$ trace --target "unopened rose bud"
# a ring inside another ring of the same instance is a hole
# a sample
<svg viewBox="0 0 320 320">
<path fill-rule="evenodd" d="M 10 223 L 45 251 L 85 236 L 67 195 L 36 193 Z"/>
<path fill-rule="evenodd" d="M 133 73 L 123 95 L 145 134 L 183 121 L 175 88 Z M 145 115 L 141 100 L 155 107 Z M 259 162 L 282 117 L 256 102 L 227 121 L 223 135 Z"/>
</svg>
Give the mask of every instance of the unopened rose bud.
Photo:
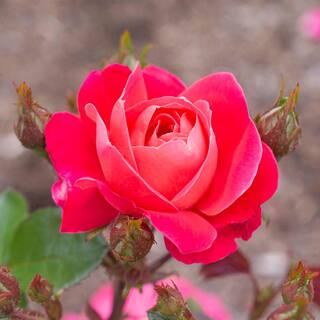
<svg viewBox="0 0 320 320">
<path fill-rule="evenodd" d="M 9 291 L 5 292 L 0 292 L 0 318 L 2 318 L 11 314 L 13 311 L 15 307 L 16 303 L 14 295 L 10 292 Z"/>
<path fill-rule="evenodd" d="M 303 298 L 306 302 L 311 303 L 313 300 L 314 295 L 313 280 L 317 275 L 317 273 L 309 271 L 310 270 L 306 269 L 302 262 L 299 262 L 298 266 L 291 271 L 288 277 L 287 282 L 283 284 L 282 289 L 282 293 L 283 301 L 287 304 L 289 304 Z"/>
<path fill-rule="evenodd" d="M 111 229 L 110 236 L 110 243 L 112 252 L 117 259 L 123 262 L 134 262 L 139 260 L 143 258 L 147 255 L 151 248 L 154 242 L 154 236 L 152 231 L 144 218 L 133 218 L 128 216 L 120 215 L 116 220 L 113 225 Z"/>
<path fill-rule="evenodd" d="M 308 311 L 307 312 L 307 307 L 308 303 L 306 303 L 302 300 L 298 301 L 294 302 L 296 303 L 286 304 L 281 306 L 275 311 L 270 315 L 268 316 L 267 320 L 315 320 L 314 316 Z"/>
<path fill-rule="evenodd" d="M 18 108 L 18 119 L 15 125 L 15 132 L 18 138 L 23 145 L 25 147 L 29 149 L 44 150 L 45 144 L 44 134 L 43 133 L 45 125 L 48 121 L 51 116 L 49 112 L 33 100 L 31 87 L 30 89 L 25 82 L 22 82 L 16 89 L 18 100 L 17 104 Z"/>
<path fill-rule="evenodd" d="M 269 145 L 277 159 L 281 158 L 294 150 L 298 144 L 301 134 L 301 128 L 299 124 L 298 116 L 295 110 L 300 90 L 299 84 L 297 84 L 295 89 L 290 94 L 288 97 L 284 96 L 283 84 L 280 91 L 280 95 L 274 107 L 270 110 L 261 115 L 258 115 L 255 120 L 256 121 L 256 125 L 260 134 L 262 141 Z"/>
<path fill-rule="evenodd" d="M 53 286 L 49 281 L 41 276 L 42 275 L 37 274 L 33 279 L 29 286 L 28 290 L 28 294 L 31 300 L 42 305 L 46 312 L 50 320 L 59 320 L 62 315 L 62 307 L 60 302 L 58 298 L 54 293 Z"/>
<path fill-rule="evenodd" d="M 160 319 L 164 318 L 165 319 L 190 320 L 194 320 L 194 318 L 187 306 L 182 296 L 177 287 L 173 283 L 173 286 L 165 285 L 156 285 L 155 290 L 158 295 L 157 302 L 154 308 L 149 311 L 149 314 L 158 315 Z"/>
<path fill-rule="evenodd" d="M 31 300 L 37 303 L 42 303 L 48 301 L 52 297 L 53 293 L 53 288 L 52 284 L 48 283 L 50 282 L 41 276 L 41 275 L 37 274 L 33 279 L 28 289 L 28 294 Z"/>
<path fill-rule="evenodd" d="M 16 278 L 10 273 L 9 269 L 5 266 L 0 266 L 0 286 L 4 287 L 6 290 L 7 291 L 11 293 L 15 301 L 17 304 L 20 298 L 20 290 L 18 282 Z M 1 289 L 0 291 L 1 293 Z"/>
</svg>

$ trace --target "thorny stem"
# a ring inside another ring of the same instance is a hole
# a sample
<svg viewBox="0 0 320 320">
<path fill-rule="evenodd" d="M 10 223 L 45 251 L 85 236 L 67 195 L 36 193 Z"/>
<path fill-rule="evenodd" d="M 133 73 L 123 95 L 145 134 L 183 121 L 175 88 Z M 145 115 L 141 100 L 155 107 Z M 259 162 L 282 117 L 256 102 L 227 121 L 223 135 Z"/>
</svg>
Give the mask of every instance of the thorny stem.
<svg viewBox="0 0 320 320">
<path fill-rule="evenodd" d="M 122 313 L 125 301 L 124 292 L 125 286 L 125 282 L 121 280 L 116 280 L 114 286 L 114 293 L 113 308 L 111 316 L 110 316 L 109 320 L 121 320 L 123 315 Z"/>
</svg>

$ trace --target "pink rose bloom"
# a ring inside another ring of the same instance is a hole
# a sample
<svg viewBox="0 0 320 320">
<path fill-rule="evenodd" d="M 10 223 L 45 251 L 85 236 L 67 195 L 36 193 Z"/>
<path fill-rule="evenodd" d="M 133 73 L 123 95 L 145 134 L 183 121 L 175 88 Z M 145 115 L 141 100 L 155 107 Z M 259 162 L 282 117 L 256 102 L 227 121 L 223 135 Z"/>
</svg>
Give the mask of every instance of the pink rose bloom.
<svg viewBox="0 0 320 320">
<path fill-rule="evenodd" d="M 301 19 L 300 24 L 302 31 L 305 35 L 311 39 L 320 41 L 320 8 L 316 8 L 309 11 L 303 15 Z"/>
<path fill-rule="evenodd" d="M 183 278 L 171 277 L 172 278 L 157 282 L 170 285 L 174 281 L 186 302 L 190 299 L 201 310 L 196 310 L 209 318 L 209 319 L 218 320 L 230 320 L 231 316 L 219 298 L 212 294 L 207 293 L 199 289 Z M 124 306 L 124 313 L 128 315 L 127 320 L 148 320 L 147 311 L 155 305 L 157 297 L 152 284 L 147 284 L 142 287 L 142 292 L 135 288 L 131 289 Z M 102 320 L 106 320 L 111 316 L 113 301 L 113 289 L 112 284 L 108 283 L 101 287 L 90 299 L 89 303 L 91 307 L 99 316 Z M 66 314 L 62 320 L 89 320 L 84 313 L 80 314 Z"/>
<path fill-rule="evenodd" d="M 244 93 L 234 76 L 229 73 L 216 73 L 203 78 L 187 87 L 174 75 L 151 64 L 142 70 L 138 64 L 133 72 L 126 65 L 112 64 L 102 70 L 92 71 L 82 84 L 78 96 L 79 116 L 65 112 L 54 114 L 45 129 L 46 149 L 59 178 L 52 188 L 53 197 L 62 210 L 62 232 L 84 232 L 107 225 L 121 212 L 137 216 L 145 216 L 157 230 L 163 234 L 167 248 L 175 258 L 185 263 L 210 263 L 223 258 L 238 249 L 235 240 L 240 237 L 247 240 L 261 223 L 261 204 L 270 198 L 277 189 L 278 167 L 272 152 L 261 140 L 254 123 L 250 118 Z"/>
</svg>

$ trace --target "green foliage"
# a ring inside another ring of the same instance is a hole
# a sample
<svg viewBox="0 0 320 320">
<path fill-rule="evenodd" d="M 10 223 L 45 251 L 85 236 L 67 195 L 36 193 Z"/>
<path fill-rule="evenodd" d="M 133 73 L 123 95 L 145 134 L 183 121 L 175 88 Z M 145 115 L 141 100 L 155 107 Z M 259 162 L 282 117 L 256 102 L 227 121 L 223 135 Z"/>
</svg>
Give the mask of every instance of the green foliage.
<svg viewBox="0 0 320 320">
<path fill-rule="evenodd" d="M 62 289 L 78 282 L 89 274 L 89 272 L 98 266 L 105 253 L 106 249 L 104 241 L 100 238 L 96 238 L 86 243 L 84 234 L 60 234 L 59 229 L 61 219 L 58 209 L 52 208 L 46 208 L 33 213 L 28 219 L 21 223 L 16 232 L 9 248 L 10 252 L 8 263 L 20 283 L 24 291 L 35 274 L 39 273 L 49 280 L 54 285 L 56 290 Z"/>
<path fill-rule="evenodd" d="M 21 222 L 27 218 L 27 213 L 28 209 L 27 204 L 25 200 L 19 193 L 12 191 L 6 191 L 0 195 L 0 264 L 6 264 L 8 254 L 7 250 L 12 239 L 14 232 Z"/>
<path fill-rule="evenodd" d="M 80 281 L 99 265 L 106 252 L 106 246 L 105 242 L 101 237 L 97 237 L 89 241 L 86 241 L 86 234 L 63 234 L 59 232 L 61 220 L 61 214 L 57 208 L 47 208 L 39 210 L 28 216 L 27 205 L 25 199 L 18 193 L 11 191 L 6 191 L 0 197 L 0 264 L 6 264 L 19 281 L 24 292 L 36 273 L 41 274 L 51 282 L 57 291 L 67 287 Z"/>
</svg>

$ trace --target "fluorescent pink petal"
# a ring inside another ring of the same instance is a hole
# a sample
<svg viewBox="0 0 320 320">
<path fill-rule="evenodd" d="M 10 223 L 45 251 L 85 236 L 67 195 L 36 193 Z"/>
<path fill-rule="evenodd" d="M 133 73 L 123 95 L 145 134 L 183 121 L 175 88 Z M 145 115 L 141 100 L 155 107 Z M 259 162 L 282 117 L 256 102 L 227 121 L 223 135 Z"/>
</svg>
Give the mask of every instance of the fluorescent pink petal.
<svg viewBox="0 0 320 320">
<path fill-rule="evenodd" d="M 209 190 L 205 197 L 198 203 L 198 208 L 203 212 L 209 215 L 213 215 L 217 214 L 225 209 L 229 206 L 247 190 L 252 183 L 257 172 L 262 153 L 262 148 L 259 135 L 253 122 L 250 120 L 249 124 L 238 142 L 237 146 L 234 146 L 233 150 L 225 150 L 228 148 L 220 148 L 218 143 L 218 153 L 219 151 L 218 162 L 216 172 Z M 225 145 L 228 145 L 228 141 L 226 138 Z"/>
<path fill-rule="evenodd" d="M 150 187 L 134 169 L 130 165 L 123 157 L 115 147 L 110 143 L 105 125 L 93 105 L 87 105 L 86 109 L 89 117 L 96 122 L 96 146 L 98 155 L 107 185 L 116 193 L 134 202 L 139 207 L 146 209 L 154 210 L 175 211 L 176 209 L 169 201 L 156 191 Z"/>
<path fill-rule="evenodd" d="M 303 15 L 300 20 L 300 26 L 303 33 L 309 38 L 313 40 L 320 41 L 320 8 L 314 8 Z"/>
<path fill-rule="evenodd" d="M 223 229 L 228 230 L 229 234 L 236 238 L 240 238 L 240 237 L 245 240 L 246 240 L 250 239 L 254 231 L 260 226 L 262 222 L 262 219 L 261 208 L 259 207 L 252 209 L 253 215 L 246 221 L 242 223 L 229 224 L 228 226 Z"/>
<path fill-rule="evenodd" d="M 63 178 L 59 178 L 52 186 L 51 190 L 52 196 L 53 199 L 56 204 L 61 207 L 65 205 L 67 199 L 68 193 L 68 185 L 67 181 Z"/>
<path fill-rule="evenodd" d="M 143 75 L 145 82 L 149 99 L 165 96 L 178 96 L 185 88 L 185 86 L 181 80 L 176 76 L 165 70 L 158 67 L 154 65 L 149 65 L 143 69 Z"/>
<path fill-rule="evenodd" d="M 142 287 L 142 291 L 137 288 L 132 288 L 130 291 L 126 301 L 124 309 L 126 313 L 130 316 L 130 319 L 135 320 L 135 319 L 140 320 L 147 319 L 147 311 L 153 307 L 156 303 L 157 295 L 152 284 L 146 284 Z"/>
<path fill-rule="evenodd" d="M 215 262 L 224 258 L 237 250 L 237 245 L 234 240 L 234 237 L 229 235 L 229 232 L 225 234 L 223 230 L 218 230 L 217 236 L 212 245 L 208 249 L 203 251 L 186 254 L 182 254 L 175 244 L 167 238 L 165 238 L 165 244 L 168 250 L 172 255 L 176 259 L 186 264 L 199 263 L 206 264 Z"/>
<path fill-rule="evenodd" d="M 120 212 L 125 213 L 130 213 L 132 214 L 140 212 L 138 208 L 136 208 L 135 204 L 131 201 L 130 200 L 120 196 L 112 191 L 103 181 L 100 181 L 96 179 L 88 178 L 80 178 L 82 179 L 78 179 L 75 183 L 75 186 L 80 187 L 78 188 L 85 189 L 94 187 L 98 188 L 101 194 L 109 204 Z"/>
<path fill-rule="evenodd" d="M 128 79 L 123 92 L 120 99 L 124 101 L 124 106 L 126 109 L 138 103 L 147 99 L 147 94 L 145 84 L 140 65 L 138 63 Z"/>
<path fill-rule="evenodd" d="M 98 314 L 100 318 L 104 320 L 109 318 L 112 312 L 113 302 L 113 298 L 114 290 L 112 284 L 113 283 L 106 283 L 106 284 L 99 288 L 90 298 L 89 302 L 92 309 Z"/>
<path fill-rule="evenodd" d="M 110 141 L 119 151 L 132 167 L 136 169 L 136 163 L 132 149 L 131 143 L 126 122 L 126 118 L 124 108 L 124 104 L 122 100 L 118 100 L 115 104 L 111 114 L 109 129 L 109 137 Z"/>
<path fill-rule="evenodd" d="M 153 226 L 159 231 L 175 245 L 181 254 L 187 254 L 205 250 L 209 248 L 215 240 L 217 233 L 214 227 L 198 214 L 190 211 L 180 211 L 176 213 L 166 213 L 151 211 L 145 213 L 150 220 Z"/>
<path fill-rule="evenodd" d="M 217 215 L 213 216 L 208 220 L 217 227 L 225 226 L 229 224 L 240 223 L 244 222 L 251 218 L 255 214 L 256 208 L 269 199 L 276 192 L 278 184 L 278 166 L 275 158 L 271 150 L 267 145 L 263 143 L 263 154 L 259 166 L 257 174 L 251 186 L 240 198 L 229 207 Z"/>
<path fill-rule="evenodd" d="M 128 315 L 128 319 L 134 319 L 138 320 L 147 319 L 147 311 L 155 305 L 157 297 L 152 284 L 147 284 L 143 286 L 141 291 L 135 288 L 132 288 L 129 293 L 124 306 L 124 313 Z M 99 315 L 102 320 L 107 319 L 111 316 L 113 301 L 113 294 L 114 290 L 111 283 L 107 283 L 107 284 L 101 287 L 90 299 L 90 304 L 94 311 Z"/>
<path fill-rule="evenodd" d="M 229 73 L 216 73 L 208 76 L 198 81 L 184 91 L 181 95 L 194 103 L 199 100 L 206 100 L 210 105 L 213 112 L 212 121 L 212 125 L 215 135 L 219 154 L 217 167 L 214 179 L 208 194 L 202 201 L 200 206 L 201 210 L 211 215 L 216 214 L 220 212 L 231 204 L 242 194 L 246 191 L 251 184 L 256 173 L 261 157 L 261 144 L 259 135 L 253 123 L 250 119 L 244 94 L 240 86 L 233 75 Z"/>
<path fill-rule="evenodd" d="M 108 123 L 113 106 L 120 96 L 124 88 L 131 71 L 127 66 L 118 64 L 111 64 L 101 71 L 100 70 L 92 71 L 84 81 L 81 86 L 78 95 L 78 106 L 81 117 L 87 124 L 88 120 L 86 116 L 85 107 L 86 104 L 91 103 L 95 105 L 103 120 Z M 88 125 L 92 128 L 92 125 L 89 121 Z"/>
<path fill-rule="evenodd" d="M 68 188 L 68 194 L 64 205 L 62 208 L 62 217 L 61 232 L 73 233 L 82 232 L 86 232 L 103 226 L 108 224 L 118 215 L 118 211 L 108 204 L 102 196 L 98 189 L 94 187 L 85 189 L 81 189 L 76 187 Z"/>
<path fill-rule="evenodd" d="M 72 183 L 77 179 L 84 176 L 88 176 L 97 178 L 101 178 L 102 174 L 98 158 L 96 152 L 95 145 L 88 136 L 84 128 L 80 119 L 75 115 L 68 113 L 55 113 L 51 118 L 45 128 L 46 149 L 57 174 Z"/>
<path fill-rule="evenodd" d="M 260 205 L 270 199 L 274 194 L 277 190 L 278 186 L 278 180 L 279 176 L 277 160 L 275 158 L 271 149 L 264 143 L 262 143 L 263 151 L 262 157 L 259 166 L 257 174 L 252 184 L 245 194 L 238 200 L 240 200 L 249 204 L 249 202 L 251 206 L 256 206 Z"/>
<path fill-rule="evenodd" d="M 182 140 L 172 140 L 163 144 L 159 147 L 139 146 L 134 146 L 133 149 L 139 172 L 146 181 L 150 185 L 169 199 L 173 197 L 192 179 L 199 169 L 205 159 L 207 151 L 206 138 L 198 120 L 189 135 L 187 143 Z"/>
<path fill-rule="evenodd" d="M 88 318 L 84 313 L 80 314 L 72 313 L 68 313 L 63 315 L 62 320 L 88 320 Z"/>
</svg>

